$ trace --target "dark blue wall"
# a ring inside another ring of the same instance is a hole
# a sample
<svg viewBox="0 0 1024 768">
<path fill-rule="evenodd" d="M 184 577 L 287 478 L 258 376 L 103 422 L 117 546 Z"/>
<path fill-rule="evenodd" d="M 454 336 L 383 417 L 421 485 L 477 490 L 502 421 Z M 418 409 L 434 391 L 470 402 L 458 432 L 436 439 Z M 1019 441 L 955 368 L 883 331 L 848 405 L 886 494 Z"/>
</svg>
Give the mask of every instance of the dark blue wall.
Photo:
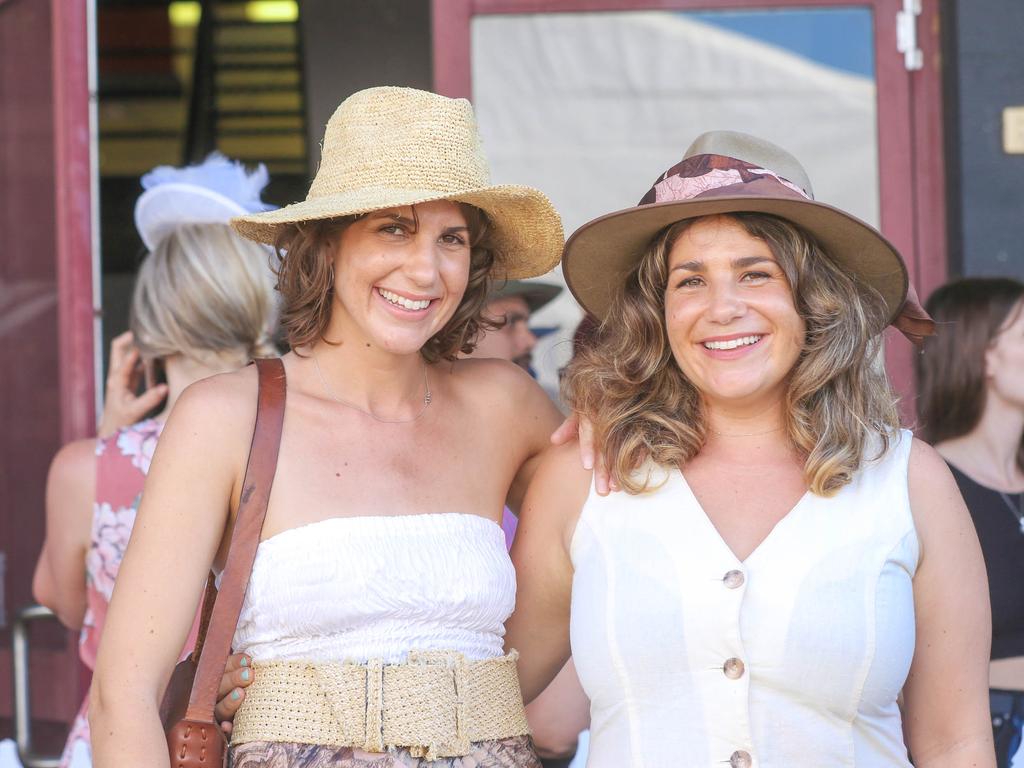
<svg viewBox="0 0 1024 768">
<path fill-rule="evenodd" d="M 951 274 L 971 275 L 1010 275 L 1024 280 L 1024 154 L 1007 155 L 1002 149 L 1002 113 L 1005 106 L 1024 105 L 1024 0 L 944 0 L 942 18 L 944 42 L 948 200 Z"/>
</svg>

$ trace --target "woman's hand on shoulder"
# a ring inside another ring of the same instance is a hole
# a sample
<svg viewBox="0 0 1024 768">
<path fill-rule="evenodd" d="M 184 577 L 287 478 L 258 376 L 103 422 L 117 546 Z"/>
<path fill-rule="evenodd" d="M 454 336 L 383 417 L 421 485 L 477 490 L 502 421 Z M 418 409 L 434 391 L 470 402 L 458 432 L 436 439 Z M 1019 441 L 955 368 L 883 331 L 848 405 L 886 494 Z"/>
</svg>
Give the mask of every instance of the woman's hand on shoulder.
<svg viewBox="0 0 1024 768">
<path fill-rule="evenodd" d="M 586 417 L 571 413 L 551 435 L 550 440 L 553 445 L 561 445 L 578 439 L 580 465 L 586 470 L 593 470 L 595 491 L 602 496 L 620 490 L 617 483 L 612 478 L 605 462 L 604 453 L 596 451 L 592 422 Z"/>
<path fill-rule="evenodd" d="M 86 609 L 85 557 L 89 548 L 96 488 L 96 440 L 90 438 L 71 442 L 61 448 L 52 460 L 47 477 L 45 501 L 46 509 L 46 534 L 33 579 L 33 596 L 40 603 L 50 608 L 64 625 L 72 629 L 80 629 Z"/>
<path fill-rule="evenodd" d="M 917 767 L 965 765 L 994 766 L 991 726 L 988 709 L 988 667 L 992 626 L 984 563 L 974 526 L 951 472 L 939 454 L 930 446 L 915 439 L 911 450 L 908 474 L 909 496 L 920 548 L 920 559 L 913 582 L 917 638 L 912 666 L 904 689 L 907 741 Z"/>
</svg>

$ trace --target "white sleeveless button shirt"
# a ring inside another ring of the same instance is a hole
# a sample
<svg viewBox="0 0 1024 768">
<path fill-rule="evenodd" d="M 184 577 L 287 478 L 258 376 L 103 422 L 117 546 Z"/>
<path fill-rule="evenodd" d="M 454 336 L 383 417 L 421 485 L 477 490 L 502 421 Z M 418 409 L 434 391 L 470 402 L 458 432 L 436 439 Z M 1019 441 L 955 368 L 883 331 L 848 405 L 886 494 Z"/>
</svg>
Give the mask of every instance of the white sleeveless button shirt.
<svg viewBox="0 0 1024 768">
<path fill-rule="evenodd" d="M 912 435 L 904 430 L 884 458 L 867 466 L 832 499 L 806 494 L 745 561 L 738 561 L 705 514 L 679 471 L 658 470 L 667 482 L 652 494 L 599 496 L 592 491 L 582 511 L 570 548 L 574 568 L 571 630 L 572 650 L 581 683 L 593 702 L 589 768 L 797 768 L 804 767 L 909 768 L 897 701 L 914 653 L 915 624 L 912 582 L 920 551 L 909 505 L 907 470 Z"/>
</svg>

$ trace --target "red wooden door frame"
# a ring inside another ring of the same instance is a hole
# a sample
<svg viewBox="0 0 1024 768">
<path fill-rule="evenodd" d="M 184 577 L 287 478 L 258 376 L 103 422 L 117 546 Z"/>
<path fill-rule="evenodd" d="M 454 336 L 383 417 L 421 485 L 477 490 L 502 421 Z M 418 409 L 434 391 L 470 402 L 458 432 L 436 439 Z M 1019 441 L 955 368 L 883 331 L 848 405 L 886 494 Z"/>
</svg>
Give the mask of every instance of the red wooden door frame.
<svg viewBox="0 0 1024 768">
<path fill-rule="evenodd" d="M 60 353 L 61 435 L 64 442 L 95 434 L 94 286 L 92 242 L 92 179 L 89 78 L 89 30 L 87 4 L 52 0 L 55 170 L 59 341 Z"/>
<path fill-rule="evenodd" d="M 434 86 L 439 93 L 454 97 L 471 98 L 471 19 L 476 15 L 598 11 L 765 9 L 864 6 L 873 11 L 877 97 L 880 228 L 905 256 L 912 281 L 923 297 L 947 278 L 940 63 L 937 0 L 924 0 L 922 17 L 918 20 L 919 44 L 924 56 L 924 69 L 909 73 L 896 46 L 896 14 L 903 6 L 900 0 L 671 0 L 433 0 L 433 28 Z M 902 409 L 905 421 L 913 423 L 912 347 L 902 337 L 889 333 L 887 348 L 887 368 L 897 390 L 903 396 Z"/>
<path fill-rule="evenodd" d="M 32 571 L 43 537 L 43 489 L 48 461 L 64 441 L 94 434 L 94 379 L 91 142 L 88 81 L 89 29 L 87 3 L 58 0 L 3 0 L 0 4 L 0 26 L 5 43 L 17 37 L 19 45 L 8 45 L 1 58 L 20 85 L 0 95 L 0 113 L 20 115 L 17 120 L 5 121 L 0 146 L 4 156 L 0 195 L 8 200 L 29 197 L 34 205 L 4 206 L 3 218 L 11 232 L 4 278 L 42 284 L 43 297 L 56 297 L 56 320 L 48 304 L 44 316 L 8 327 L 6 342 L 17 371 L 5 378 L 9 422 L 4 422 L 5 455 L 18 454 L 2 490 L 5 506 L 0 515 L 0 526 L 8 556 L 5 590 L 8 619 L 31 602 Z M 62 745 L 61 722 L 70 723 L 85 692 L 77 649 L 77 632 L 60 633 L 55 627 L 39 627 L 33 632 L 29 666 L 36 747 L 49 751 Z M 0 736 L 8 736 L 12 711 L 10 630 L 0 627 Z"/>
</svg>

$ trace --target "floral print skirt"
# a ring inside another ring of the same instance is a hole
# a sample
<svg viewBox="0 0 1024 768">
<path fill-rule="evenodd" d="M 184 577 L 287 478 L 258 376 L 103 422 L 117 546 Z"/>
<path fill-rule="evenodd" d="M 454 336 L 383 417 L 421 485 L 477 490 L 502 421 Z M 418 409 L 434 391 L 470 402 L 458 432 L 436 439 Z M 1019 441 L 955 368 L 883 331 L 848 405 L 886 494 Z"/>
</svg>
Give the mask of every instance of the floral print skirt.
<svg viewBox="0 0 1024 768">
<path fill-rule="evenodd" d="M 518 736 L 505 739 L 474 743 L 469 754 L 461 757 L 449 757 L 431 761 L 411 756 L 406 749 L 391 748 L 385 753 L 370 753 L 357 748 L 257 741 L 231 747 L 231 768 L 542 768 L 529 736 Z"/>
</svg>

